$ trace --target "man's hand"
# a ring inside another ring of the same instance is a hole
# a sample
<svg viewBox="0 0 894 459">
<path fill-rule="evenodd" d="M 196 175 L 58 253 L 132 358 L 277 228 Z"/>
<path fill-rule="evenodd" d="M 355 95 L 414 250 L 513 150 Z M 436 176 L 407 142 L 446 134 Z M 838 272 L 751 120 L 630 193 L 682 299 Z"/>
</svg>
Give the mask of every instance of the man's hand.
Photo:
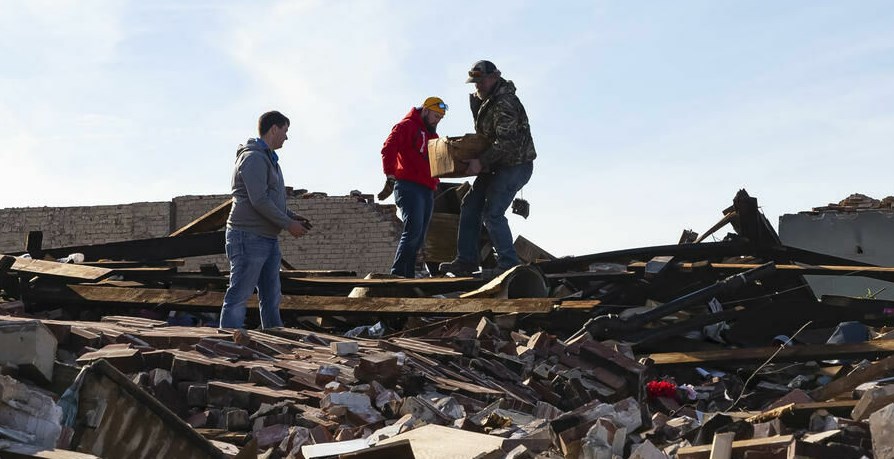
<svg viewBox="0 0 894 459">
<path fill-rule="evenodd" d="M 479 159 L 471 159 L 467 161 L 467 165 L 466 174 L 471 175 L 477 175 L 481 173 L 482 169 L 482 165 Z"/>
<path fill-rule="evenodd" d="M 392 176 L 388 176 L 385 184 L 382 190 L 378 193 L 377 197 L 380 202 L 386 199 L 393 193 L 395 182 L 395 178 Z"/>
<path fill-rule="evenodd" d="M 299 214 L 294 214 L 291 218 L 296 221 L 297 221 L 302 224 L 305 228 L 309 230 L 313 227 L 309 219 Z"/>
<path fill-rule="evenodd" d="M 294 220 L 289 224 L 288 231 L 293 237 L 298 238 L 304 236 L 308 231 L 308 230 L 301 221 Z"/>
</svg>

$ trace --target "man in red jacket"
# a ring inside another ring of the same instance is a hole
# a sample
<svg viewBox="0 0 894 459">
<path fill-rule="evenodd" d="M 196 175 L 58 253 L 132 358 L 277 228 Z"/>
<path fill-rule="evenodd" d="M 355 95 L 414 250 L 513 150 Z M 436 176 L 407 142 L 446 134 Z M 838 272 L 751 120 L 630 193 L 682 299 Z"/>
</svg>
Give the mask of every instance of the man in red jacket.
<svg viewBox="0 0 894 459">
<path fill-rule="evenodd" d="M 428 97 L 420 107 L 415 107 L 398 123 L 394 127 L 385 142 L 381 152 L 386 182 L 384 189 L 378 194 L 379 200 L 384 200 L 394 192 L 396 204 L 400 210 L 404 225 L 391 270 L 391 274 L 409 278 L 415 278 L 415 264 L 418 251 L 423 245 L 432 214 L 434 201 L 434 192 L 440 180 L 431 177 L 428 155 L 428 140 L 439 138 L 435 128 L 446 113 L 447 105 L 439 97 Z"/>
</svg>

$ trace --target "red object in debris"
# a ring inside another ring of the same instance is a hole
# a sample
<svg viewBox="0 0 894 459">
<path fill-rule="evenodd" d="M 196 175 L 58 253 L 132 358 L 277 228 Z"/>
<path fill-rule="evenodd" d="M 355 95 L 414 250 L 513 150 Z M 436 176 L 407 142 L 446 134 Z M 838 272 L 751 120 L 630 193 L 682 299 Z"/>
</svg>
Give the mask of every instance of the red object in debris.
<svg viewBox="0 0 894 459">
<path fill-rule="evenodd" d="M 649 399 L 654 399 L 660 397 L 670 398 L 676 400 L 678 399 L 676 384 L 668 381 L 656 381 L 649 381 L 646 385 L 647 394 Z"/>
</svg>

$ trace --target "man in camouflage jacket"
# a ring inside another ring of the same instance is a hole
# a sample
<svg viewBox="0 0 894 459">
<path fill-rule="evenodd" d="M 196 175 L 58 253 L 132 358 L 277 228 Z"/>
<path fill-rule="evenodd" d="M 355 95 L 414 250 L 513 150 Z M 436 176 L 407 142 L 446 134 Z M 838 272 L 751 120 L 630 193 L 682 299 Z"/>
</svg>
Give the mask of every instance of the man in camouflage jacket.
<svg viewBox="0 0 894 459">
<path fill-rule="evenodd" d="M 530 179 L 536 154 L 525 109 L 515 94 L 515 85 L 501 77 L 501 73 L 491 61 L 479 61 L 471 68 L 467 82 L 476 84 L 476 92 L 470 95 L 470 104 L 474 119 L 476 132 L 491 141 L 492 145 L 476 159 L 469 161 L 467 174 L 477 176 L 472 187 L 462 202 L 457 247 L 457 256 L 453 261 L 440 265 L 440 272 L 461 276 L 470 274 L 479 268 L 479 236 L 482 223 L 487 230 L 489 238 L 497 254 L 498 270 L 503 271 L 521 263 L 513 246 L 513 239 L 505 214 L 517 193 Z"/>
</svg>

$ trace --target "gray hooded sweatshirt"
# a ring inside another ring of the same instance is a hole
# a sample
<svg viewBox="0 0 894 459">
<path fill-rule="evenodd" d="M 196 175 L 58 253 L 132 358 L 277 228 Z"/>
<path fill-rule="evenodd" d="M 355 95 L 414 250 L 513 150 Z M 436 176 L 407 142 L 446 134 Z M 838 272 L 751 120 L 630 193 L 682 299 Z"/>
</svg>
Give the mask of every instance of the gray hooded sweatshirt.
<svg viewBox="0 0 894 459">
<path fill-rule="evenodd" d="M 227 222 L 227 228 L 244 231 L 275 239 L 282 229 L 287 229 L 291 222 L 293 213 L 287 209 L 285 187 L 282 172 L 278 164 L 273 162 L 273 152 L 261 146 L 256 139 L 249 139 L 244 146 L 239 147 L 231 183 L 233 203 Z"/>
</svg>

